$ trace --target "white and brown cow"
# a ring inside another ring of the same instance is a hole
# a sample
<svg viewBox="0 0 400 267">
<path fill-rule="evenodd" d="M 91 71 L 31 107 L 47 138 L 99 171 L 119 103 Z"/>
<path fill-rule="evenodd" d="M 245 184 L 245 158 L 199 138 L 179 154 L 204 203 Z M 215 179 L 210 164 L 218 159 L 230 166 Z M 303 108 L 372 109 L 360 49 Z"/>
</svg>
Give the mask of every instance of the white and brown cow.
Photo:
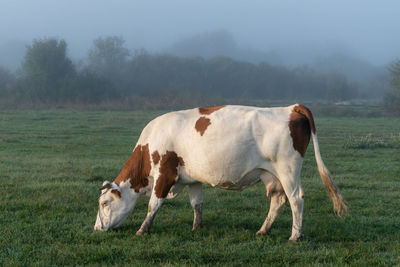
<svg viewBox="0 0 400 267">
<path fill-rule="evenodd" d="M 313 140 L 316 160 L 321 178 L 333 202 L 335 212 L 341 217 L 348 210 L 321 157 L 313 117 L 305 106 L 297 104 L 288 107 L 266 108 L 243 106 L 226 106 L 206 107 L 168 113 L 154 119 L 143 130 L 133 152 L 114 182 L 104 182 L 99 202 L 99 209 L 94 230 L 107 230 L 119 227 L 131 212 L 140 196 L 146 194 L 150 196 L 147 215 L 136 235 L 149 232 L 153 219 L 166 198 L 174 198 L 184 187 L 188 186 L 190 202 L 194 210 L 193 230 L 202 226 L 202 183 L 225 189 L 242 190 L 261 180 L 266 186 L 267 196 L 271 196 L 270 210 L 265 221 L 257 233 L 261 235 L 268 233 L 280 210 L 288 199 L 290 204 L 293 218 L 292 232 L 290 240 L 294 241 L 301 237 L 304 195 L 300 180 L 300 174 L 304 156 L 311 136 Z"/>
</svg>

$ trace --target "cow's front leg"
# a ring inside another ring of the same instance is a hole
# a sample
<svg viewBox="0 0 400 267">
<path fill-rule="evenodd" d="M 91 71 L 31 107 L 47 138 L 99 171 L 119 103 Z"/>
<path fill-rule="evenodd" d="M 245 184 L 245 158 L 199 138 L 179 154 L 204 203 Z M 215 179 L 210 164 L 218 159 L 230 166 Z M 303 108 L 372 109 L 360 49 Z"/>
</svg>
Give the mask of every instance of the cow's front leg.
<svg viewBox="0 0 400 267">
<path fill-rule="evenodd" d="M 148 206 L 148 210 L 147 215 L 140 228 L 136 233 L 137 236 L 141 235 L 144 233 L 149 233 L 152 223 L 157 212 L 161 206 L 165 199 L 166 198 L 158 198 L 155 194 L 154 190 L 153 189 Z"/>
<path fill-rule="evenodd" d="M 148 212 L 146 217 L 140 228 L 135 235 L 140 235 L 144 233 L 149 233 L 152 222 L 157 212 L 161 206 L 170 191 L 171 187 L 174 185 L 178 178 L 178 168 L 180 163 L 180 159 L 175 152 L 171 152 L 167 151 L 161 158 L 159 171 L 154 173 L 153 177 L 158 177 L 154 182 L 154 184 L 151 195 L 148 207 Z"/>
<path fill-rule="evenodd" d="M 194 215 L 193 226 L 192 230 L 194 230 L 198 229 L 202 227 L 202 201 L 203 203 L 202 194 L 202 184 L 200 183 L 197 183 L 189 185 L 189 196 L 191 205 L 194 211 Z"/>
</svg>

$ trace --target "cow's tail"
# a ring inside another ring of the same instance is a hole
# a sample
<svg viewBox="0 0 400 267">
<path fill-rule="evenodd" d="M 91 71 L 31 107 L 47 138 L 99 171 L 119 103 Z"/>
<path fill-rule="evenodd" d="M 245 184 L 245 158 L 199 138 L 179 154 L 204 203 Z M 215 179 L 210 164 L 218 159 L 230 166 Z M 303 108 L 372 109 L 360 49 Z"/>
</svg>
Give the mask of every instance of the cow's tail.
<svg viewBox="0 0 400 267">
<path fill-rule="evenodd" d="M 340 217 L 342 217 L 348 213 L 348 209 L 338 188 L 334 182 L 329 171 L 323 161 L 320 152 L 319 145 L 314 122 L 313 116 L 310 110 L 304 106 L 300 105 L 296 105 L 294 109 L 295 111 L 304 115 L 308 120 L 312 136 L 314 148 L 315 156 L 318 168 L 319 173 L 322 180 L 326 189 L 332 200 L 334 208 L 335 213 Z"/>
</svg>

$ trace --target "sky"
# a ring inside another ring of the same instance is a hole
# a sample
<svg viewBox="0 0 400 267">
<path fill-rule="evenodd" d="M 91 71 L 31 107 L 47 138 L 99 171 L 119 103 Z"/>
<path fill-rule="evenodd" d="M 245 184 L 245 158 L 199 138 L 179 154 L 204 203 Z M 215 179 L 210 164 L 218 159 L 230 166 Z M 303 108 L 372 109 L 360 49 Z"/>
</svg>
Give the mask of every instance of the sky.
<svg viewBox="0 0 400 267">
<path fill-rule="evenodd" d="M 93 40 L 101 36 L 122 36 L 126 41 L 126 46 L 131 49 L 145 48 L 150 51 L 161 52 L 180 40 L 200 33 L 221 30 L 230 31 L 239 46 L 265 52 L 277 51 L 298 64 L 327 51 L 342 51 L 353 54 L 375 65 L 384 65 L 400 57 L 400 1 L 388 0 L 377 1 L 365 0 L 337 0 L 333 1 L 313 0 L 262 1 L 216 0 L 148 0 L 144 1 L 100 0 L 0 0 L 0 50 L 3 44 L 29 43 L 36 38 L 56 37 L 65 39 L 69 46 L 69 52 L 72 58 L 83 58 L 91 47 Z"/>
</svg>

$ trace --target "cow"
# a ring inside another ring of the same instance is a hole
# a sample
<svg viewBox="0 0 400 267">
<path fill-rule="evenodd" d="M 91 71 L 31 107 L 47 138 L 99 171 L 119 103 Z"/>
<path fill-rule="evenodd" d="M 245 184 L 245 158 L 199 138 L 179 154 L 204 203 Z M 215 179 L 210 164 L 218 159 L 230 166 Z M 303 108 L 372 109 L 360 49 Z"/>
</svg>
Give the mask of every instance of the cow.
<svg viewBox="0 0 400 267">
<path fill-rule="evenodd" d="M 132 211 L 140 196 L 145 195 L 150 196 L 147 215 L 136 235 L 141 235 L 149 232 L 154 218 L 164 201 L 176 197 L 187 185 L 191 205 L 194 211 L 193 231 L 202 227 L 202 183 L 225 189 L 240 191 L 260 181 L 265 185 L 267 197 L 271 197 L 269 212 L 257 235 L 267 235 L 284 204 L 288 201 L 292 211 L 293 221 L 290 241 L 297 241 L 302 235 L 302 228 L 304 193 L 300 179 L 301 168 L 308 144 L 312 136 L 318 170 L 326 189 L 332 200 L 335 213 L 340 217 L 347 213 L 347 208 L 341 195 L 321 157 L 313 116 L 308 108 L 300 104 L 296 104 L 286 107 L 263 108 L 246 106 L 230 105 L 207 107 L 171 112 L 155 118 L 144 128 L 132 153 L 119 174 L 113 182 L 105 181 L 102 186 L 97 217 L 94 230 L 105 231 L 119 227 Z"/>
</svg>

